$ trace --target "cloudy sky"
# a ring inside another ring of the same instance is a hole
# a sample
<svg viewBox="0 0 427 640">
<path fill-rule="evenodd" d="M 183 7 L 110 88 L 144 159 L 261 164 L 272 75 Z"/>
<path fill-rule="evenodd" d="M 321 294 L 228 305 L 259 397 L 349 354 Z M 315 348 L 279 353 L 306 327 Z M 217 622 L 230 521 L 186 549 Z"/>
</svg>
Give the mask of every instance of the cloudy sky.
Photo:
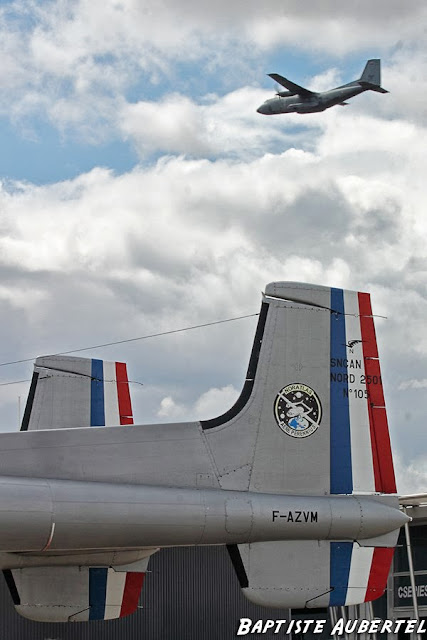
<svg viewBox="0 0 427 640">
<path fill-rule="evenodd" d="M 298 280 L 372 292 L 374 313 L 388 317 L 376 323 L 400 492 L 427 489 L 427 450 L 424 432 L 427 379 L 427 227 L 425 207 L 427 152 L 427 6 L 424 0 L 354 0 L 344 3 L 337 0 L 216 0 L 48 0 L 0 1 L 0 255 L 1 363 L 256 313 L 265 283 L 276 280 Z M 242 386 L 256 323 L 254 316 L 225 324 L 86 352 L 88 356 L 127 361 L 137 422 L 152 422 L 208 418 L 230 407 Z M 318 114 L 265 117 L 255 111 L 276 90 L 268 72 L 279 72 L 312 89 L 326 89 L 359 77 L 367 58 L 382 58 L 382 84 L 390 94 L 366 93 L 345 106 Z M 24 405 L 29 382 L 0 386 L 0 430 L 17 430 L 19 397 Z M 0 367 L 1 384 L 30 379 L 32 364 L 25 363 Z"/>
</svg>

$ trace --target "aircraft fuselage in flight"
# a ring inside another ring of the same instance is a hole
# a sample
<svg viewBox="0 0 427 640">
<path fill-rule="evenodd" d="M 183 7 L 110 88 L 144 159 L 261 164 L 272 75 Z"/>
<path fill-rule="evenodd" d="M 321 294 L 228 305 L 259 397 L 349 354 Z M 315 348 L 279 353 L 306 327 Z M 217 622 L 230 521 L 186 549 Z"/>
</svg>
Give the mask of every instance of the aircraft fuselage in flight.
<svg viewBox="0 0 427 640">
<path fill-rule="evenodd" d="M 275 97 L 268 99 L 257 109 L 258 113 L 266 115 L 272 115 L 284 113 L 310 113 L 323 111 L 338 104 L 343 106 L 347 105 L 347 100 L 363 92 L 370 90 L 382 93 L 388 92 L 380 86 L 380 60 L 369 60 L 360 79 L 324 92 L 314 92 L 298 85 L 278 74 L 269 74 L 270 77 L 287 89 L 287 91 L 278 92 Z"/>
<path fill-rule="evenodd" d="M 298 95 L 286 97 L 277 96 L 266 101 L 258 108 L 257 112 L 266 115 L 271 115 L 283 113 L 307 113 L 320 112 L 338 104 L 341 104 L 348 99 L 366 91 L 363 87 L 352 87 L 333 88 L 332 90 L 320 93 L 314 93 L 307 97 Z"/>
</svg>

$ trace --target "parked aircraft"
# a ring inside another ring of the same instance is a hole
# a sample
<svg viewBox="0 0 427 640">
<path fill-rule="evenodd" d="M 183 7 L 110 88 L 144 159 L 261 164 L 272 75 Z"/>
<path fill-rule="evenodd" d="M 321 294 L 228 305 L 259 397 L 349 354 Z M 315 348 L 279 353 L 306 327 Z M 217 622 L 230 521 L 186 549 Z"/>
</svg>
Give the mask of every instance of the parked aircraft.
<svg viewBox="0 0 427 640">
<path fill-rule="evenodd" d="M 409 518 L 399 509 L 370 298 L 369 294 L 314 285 L 277 282 L 266 286 L 245 383 L 241 395 L 233 407 L 218 418 L 181 424 L 134 425 L 125 364 L 57 355 L 37 359 L 20 433 L 0 433 L 0 563 L 16 609 L 22 616 L 39 621 L 80 621 L 119 618 L 135 611 L 150 557 L 162 546 L 226 545 L 244 595 L 257 604 L 282 608 L 322 607 L 355 604 L 375 599 L 383 593 L 400 528 Z"/>
<path fill-rule="evenodd" d="M 347 105 L 347 100 L 365 91 L 370 90 L 382 93 L 389 93 L 380 86 L 380 59 L 372 59 L 367 62 L 360 79 L 324 92 L 314 92 L 299 85 L 276 73 L 268 74 L 275 81 L 288 90 L 277 92 L 276 97 L 266 100 L 257 110 L 259 114 L 270 115 L 295 112 L 300 113 L 308 113 L 319 112 L 338 104 L 343 106 Z"/>
</svg>

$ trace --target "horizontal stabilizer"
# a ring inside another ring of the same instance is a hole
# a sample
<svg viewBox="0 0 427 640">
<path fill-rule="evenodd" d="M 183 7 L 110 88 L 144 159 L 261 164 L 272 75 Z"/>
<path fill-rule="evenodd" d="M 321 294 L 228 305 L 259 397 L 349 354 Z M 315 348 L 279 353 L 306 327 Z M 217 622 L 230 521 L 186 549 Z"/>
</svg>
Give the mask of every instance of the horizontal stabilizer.
<svg viewBox="0 0 427 640">
<path fill-rule="evenodd" d="M 372 84 L 368 82 L 359 81 L 359 85 L 360 85 L 365 89 L 385 94 L 390 92 L 381 87 L 377 85 Z"/>
<path fill-rule="evenodd" d="M 303 96 L 310 96 L 315 95 L 315 93 L 299 85 L 280 75 L 281 74 L 271 73 L 269 76 L 278 83 L 283 86 L 295 95 L 296 94 Z"/>
</svg>

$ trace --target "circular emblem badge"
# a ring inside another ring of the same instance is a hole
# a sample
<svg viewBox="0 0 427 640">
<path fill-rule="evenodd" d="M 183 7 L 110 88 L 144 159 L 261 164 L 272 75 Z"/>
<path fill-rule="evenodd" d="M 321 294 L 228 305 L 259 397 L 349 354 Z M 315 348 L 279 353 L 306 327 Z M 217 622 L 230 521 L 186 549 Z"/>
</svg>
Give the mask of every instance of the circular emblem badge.
<svg viewBox="0 0 427 640">
<path fill-rule="evenodd" d="M 286 434 L 296 438 L 303 438 L 311 435 L 318 429 L 322 416 L 322 409 L 320 401 L 317 395 L 312 388 L 304 384 L 298 383 L 293 383 L 284 387 L 277 395 L 274 404 L 274 413 L 277 424 Z"/>
</svg>

